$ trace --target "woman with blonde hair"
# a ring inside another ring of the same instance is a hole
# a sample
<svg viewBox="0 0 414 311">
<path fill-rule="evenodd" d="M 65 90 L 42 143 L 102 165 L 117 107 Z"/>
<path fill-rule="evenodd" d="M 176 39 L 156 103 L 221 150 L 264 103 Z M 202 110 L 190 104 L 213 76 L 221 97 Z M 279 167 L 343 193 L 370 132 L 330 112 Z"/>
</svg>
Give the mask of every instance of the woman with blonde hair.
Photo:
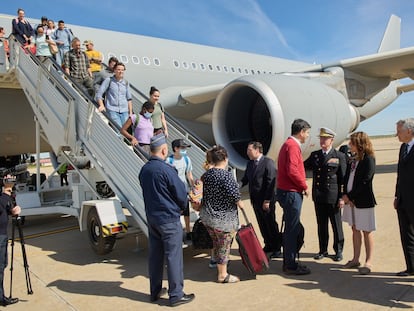
<svg viewBox="0 0 414 311">
<path fill-rule="evenodd" d="M 374 208 L 376 201 L 374 196 L 372 183 L 375 172 L 375 159 L 372 144 L 367 134 L 363 132 L 354 132 L 350 138 L 349 145 L 352 157 L 348 165 L 347 172 L 345 178 L 343 199 L 345 204 L 342 217 L 343 221 L 348 223 L 352 227 L 353 239 L 353 258 L 344 265 L 344 269 L 358 268 L 360 274 L 367 274 L 371 273 L 373 249 L 374 245 L 373 237 L 373 233 L 376 229 L 375 214 Z M 361 251 L 362 241 L 362 235 L 364 240 L 366 255 L 365 264 L 361 267 L 359 259 Z"/>
</svg>

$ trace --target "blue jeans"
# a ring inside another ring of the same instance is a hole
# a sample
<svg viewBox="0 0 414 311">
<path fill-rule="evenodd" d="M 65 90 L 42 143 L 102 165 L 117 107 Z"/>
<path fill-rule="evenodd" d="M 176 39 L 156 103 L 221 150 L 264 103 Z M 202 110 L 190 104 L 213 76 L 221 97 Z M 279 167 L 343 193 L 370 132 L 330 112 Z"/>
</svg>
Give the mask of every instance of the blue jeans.
<svg viewBox="0 0 414 311">
<path fill-rule="evenodd" d="M 129 118 L 129 113 L 127 112 L 118 112 L 107 109 L 107 112 L 109 116 L 115 124 L 116 123 L 121 129 L 123 125 Z"/>
<path fill-rule="evenodd" d="M 160 291 L 162 287 L 164 264 L 164 259 L 166 260 L 168 279 L 168 290 L 170 302 L 174 303 L 181 299 L 184 295 L 183 288 L 184 284 L 183 267 L 182 237 L 183 231 L 180 220 L 176 221 L 176 222 L 158 225 L 158 224 L 148 224 L 149 238 L 149 252 L 148 261 L 151 297 L 155 297 Z"/>
<path fill-rule="evenodd" d="M 299 229 L 300 217 L 303 199 L 303 195 L 301 193 L 282 190 L 283 189 L 277 189 L 277 200 L 281 206 L 283 210 L 283 216 L 285 223 L 284 231 L 283 236 L 283 244 L 284 266 L 285 268 L 293 270 L 297 268 L 296 258 L 297 250 L 297 238 L 299 234 Z"/>
</svg>

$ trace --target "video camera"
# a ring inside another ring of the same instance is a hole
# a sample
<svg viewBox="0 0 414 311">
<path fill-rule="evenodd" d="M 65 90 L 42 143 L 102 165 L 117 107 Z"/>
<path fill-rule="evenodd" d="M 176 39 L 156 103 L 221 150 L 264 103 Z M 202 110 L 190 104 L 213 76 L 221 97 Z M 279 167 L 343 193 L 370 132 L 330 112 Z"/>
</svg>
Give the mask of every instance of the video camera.
<svg viewBox="0 0 414 311">
<path fill-rule="evenodd" d="M 10 168 L 0 168 L 0 185 L 1 187 L 5 185 L 6 184 L 13 184 L 13 185 L 19 180 L 19 176 L 26 173 L 27 171 L 27 164 L 19 164 L 15 166 Z"/>
</svg>

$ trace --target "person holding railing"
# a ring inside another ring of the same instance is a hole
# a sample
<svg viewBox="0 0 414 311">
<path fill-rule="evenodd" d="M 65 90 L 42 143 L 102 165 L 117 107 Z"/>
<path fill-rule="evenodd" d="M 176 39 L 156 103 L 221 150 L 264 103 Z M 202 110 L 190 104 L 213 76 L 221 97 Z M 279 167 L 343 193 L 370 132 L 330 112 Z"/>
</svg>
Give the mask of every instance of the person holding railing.
<svg viewBox="0 0 414 311">
<path fill-rule="evenodd" d="M 53 40 L 51 40 L 49 36 L 45 35 L 45 31 L 42 25 L 39 25 L 36 30 L 36 35 L 33 43 L 36 47 L 36 55 L 42 62 L 46 60 L 48 58 L 52 58 L 52 54 L 48 45 L 55 44 Z"/>
<path fill-rule="evenodd" d="M 5 36 L 5 31 L 3 27 L 0 27 L 0 42 L 2 42 L 4 49 L 6 57 L 9 58 L 9 43 L 6 37 Z"/>
<path fill-rule="evenodd" d="M 90 68 L 89 60 L 85 52 L 81 50 L 81 41 L 77 38 L 72 39 L 72 49 L 66 53 L 63 61 L 62 66 L 67 74 L 70 75 L 73 80 L 84 87 L 91 97 L 94 97 L 94 92 L 92 74 Z"/>
<path fill-rule="evenodd" d="M 23 9 L 19 8 L 17 11 L 18 17 L 12 20 L 12 32 L 15 37 L 20 43 L 24 45 L 28 45 L 31 43 L 31 39 L 34 34 L 33 28 L 32 27 L 29 22 L 25 19 L 25 13 Z"/>
<path fill-rule="evenodd" d="M 142 148 L 149 154 L 150 152 L 150 141 L 153 136 L 153 126 L 151 121 L 151 117 L 154 110 L 154 106 L 150 102 L 145 102 L 142 106 L 141 112 L 138 114 L 134 114 L 130 115 L 127 121 L 123 125 L 121 129 L 121 134 L 125 136 L 128 140 L 129 139 L 132 145 L 138 145 Z M 132 135 L 128 133 L 128 129 L 132 126 Z"/>
</svg>

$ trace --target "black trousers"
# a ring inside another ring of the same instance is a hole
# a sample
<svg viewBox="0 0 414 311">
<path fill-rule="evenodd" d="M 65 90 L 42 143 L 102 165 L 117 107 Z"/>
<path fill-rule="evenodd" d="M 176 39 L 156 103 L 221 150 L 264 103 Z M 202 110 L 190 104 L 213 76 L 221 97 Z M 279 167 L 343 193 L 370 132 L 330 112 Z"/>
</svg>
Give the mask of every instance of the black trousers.
<svg viewBox="0 0 414 311">
<path fill-rule="evenodd" d="M 270 206 L 269 212 L 264 211 L 262 207 L 263 205 L 263 201 L 252 202 L 252 203 L 261 234 L 264 240 L 264 245 L 265 243 L 264 250 L 267 252 L 271 252 L 280 251 L 281 247 L 281 242 L 278 225 L 276 221 L 275 208 L 275 203 L 271 203 Z"/>
<path fill-rule="evenodd" d="M 402 246 L 406 263 L 408 273 L 414 273 L 414 224 L 411 222 L 406 210 L 399 208 L 398 207 L 397 212 L 400 230 L 400 234 Z"/>
<path fill-rule="evenodd" d="M 0 235 L 0 302 L 4 300 L 5 294 L 3 285 L 4 277 L 4 273 L 5 269 L 7 266 L 8 262 L 7 251 L 8 243 L 8 239 L 7 235 Z"/>
<path fill-rule="evenodd" d="M 328 220 L 331 222 L 334 238 L 333 244 L 333 248 L 336 254 L 342 253 L 343 249 L 344 241 L 344 237 L 340 210 L 335 204 L 319 203 L 315 203 L 315 209 L 317 221 L 318 229 L 319 249 L 319 253 L 323 253 L 327 252 L 328 243 L 329 239 Z"/>
</svg>

